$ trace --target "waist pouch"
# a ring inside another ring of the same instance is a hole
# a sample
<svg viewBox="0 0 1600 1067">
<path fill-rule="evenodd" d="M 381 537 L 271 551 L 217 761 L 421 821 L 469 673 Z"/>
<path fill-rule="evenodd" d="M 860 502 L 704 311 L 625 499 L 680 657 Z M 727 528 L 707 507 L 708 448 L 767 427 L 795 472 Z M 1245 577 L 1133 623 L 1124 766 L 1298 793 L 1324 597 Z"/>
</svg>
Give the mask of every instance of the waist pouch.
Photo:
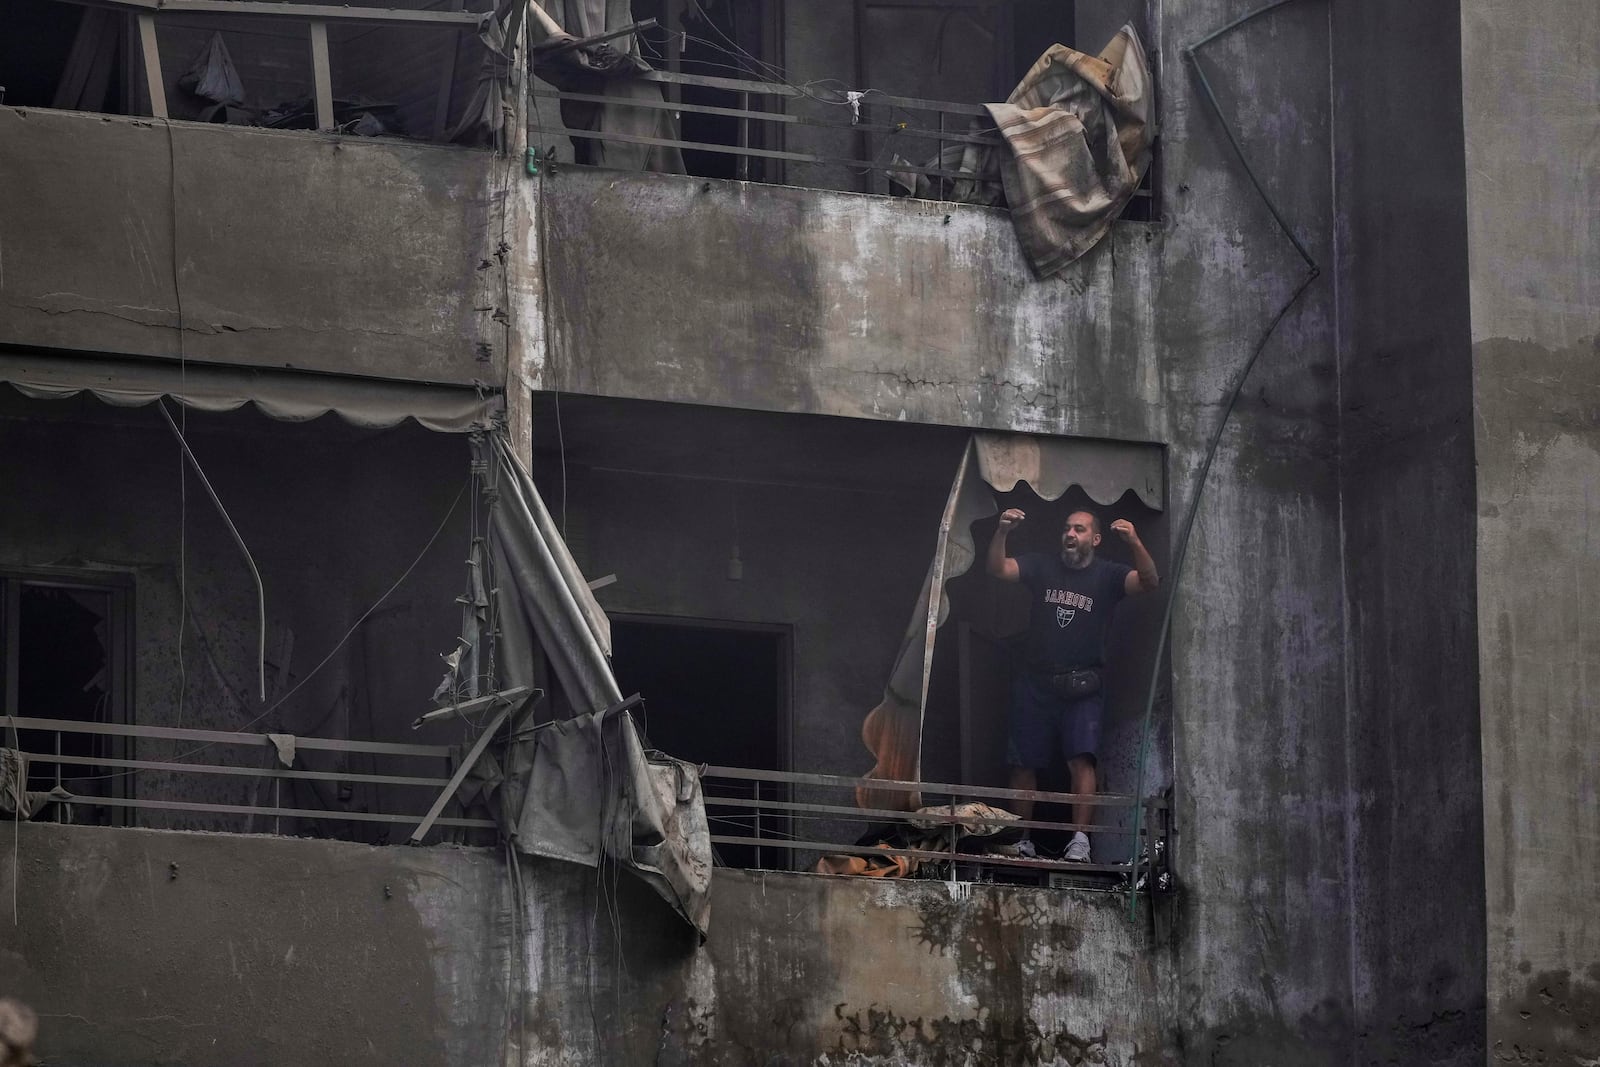
<svg viewBox="0 0 1600 1067">
<path fill-rule="evenodd" d="M 1090 696 L 1100 691 L 1102 683 L 1100 670 L 1092 668 L 1086 668 L 1063 673 L 1043 676 L 1047 687 L 1058 696 L 1074 699 Z"/>
</svg>

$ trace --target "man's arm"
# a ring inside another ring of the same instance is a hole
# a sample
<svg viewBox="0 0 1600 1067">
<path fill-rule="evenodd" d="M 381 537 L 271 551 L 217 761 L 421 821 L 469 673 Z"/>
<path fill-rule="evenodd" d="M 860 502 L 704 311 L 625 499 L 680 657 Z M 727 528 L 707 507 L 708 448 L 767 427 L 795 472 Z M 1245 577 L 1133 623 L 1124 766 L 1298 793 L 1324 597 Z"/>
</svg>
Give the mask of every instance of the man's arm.
<svg viewBox="0 0 1600 1067">
<path fill-rule="evenodd" d="M 997 527 L 989 545 L 986 560 L 986 566 L 989 574 L 1004 581 L 1013 583 L 1020 582 L 1020 569 L 1017 561 L 1007 555 L 1006 545 L 1009 532 L 1024 521 L 1025 513 L 1018 509 L 1008 509 L 1000 515 Z"/>
<path fill-rule="evenodd" d="M 1125 577 L 1124 590 L 1128 596 L 1155 590 L 1159 584 L 1159 576 L 1152 558 L 1140 539 L 1132 523 L 1123 518 L 1112 523 L 1111 529 L 1119 535 L 1130 548 L 1135 568 Z"/>
</svg>

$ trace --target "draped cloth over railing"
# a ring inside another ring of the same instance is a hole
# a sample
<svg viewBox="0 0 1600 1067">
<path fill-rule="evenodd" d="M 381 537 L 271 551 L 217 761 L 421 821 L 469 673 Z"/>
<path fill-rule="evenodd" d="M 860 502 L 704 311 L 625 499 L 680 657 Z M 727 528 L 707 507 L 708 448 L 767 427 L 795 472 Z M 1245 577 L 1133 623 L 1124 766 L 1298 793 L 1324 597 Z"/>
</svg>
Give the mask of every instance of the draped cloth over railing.
<svg viewBox="0 0 1600 1067">
<path fill-rule="evenodd" d="M 678 126 L 671 112 L 660 107 L 664 100 L 660 85 L 638 79 L 652 68 L 640 56 L 637 36 L 629 33 L 596 47 L 576 47 L 556 50 L 548 60 L 541 60 L 540 46 L 590 38 L 625 28 L 634 22 L 630 0 L 545 0 L 530 25 L 534 46 L 533 58 L 539 76 L 564 90 L 608 96 L 607 103 L 563 99 L 560 110 L 563 123 L 570 129 L 623 135 L 621 140 L 573 138 L 578 162 L 615 169 L 683 173 L 685 168 L 677 147 L 643 144 L 627 138 L 675 140 Z M 656 107 L 628 105 L 630 99 L 653 103 Z"/>
<path fill-rule="evenodd" d="M 949 615 L 946 583 L 968 571 L 977 558 L 971 525 L 997 511 L 992 492 L 1008 492 L 1025 482 L 1042 500 L 1057 500 L 1074 484 L 1099 504 L 1112 504 L 1130 490 L 1152 511 L 1163 508 L 1160 450 L 1114 443 L 981 433 L 972 436 L 956 471 L 942 516 L 932 559 L 880 703 L 868 713 L 862 728 L 862 740 L 877 762 L 864 777 L 885 780 L 918 781 L 921 777 L 922 730 L 938 630 Z M 856 790 L 858 806 L 912 811 L 921 804 L 918 795 L 863 786 Z"/>
<path fill-rule="evenodd" d="M 1008 148 L 998 155 L 1006 199 L 1023 253 L 1039 278 L 1048 278 L 1084 254 L 1103 237 L 1137 189 L 1150 162 L 1154 131 L 1154 87 L 1140 40 L 1131 26 L 1125 26 L 1096 57 L 1055 44 L 1035 63 L 1005 103 L 986 106 Z"/>
<path fill-rule="evenodd" d="M 897 156 L 886 170 L 893 182 L 911 195 L 983 204 L 1003 203 L 1009 208 L 1022 252 L 1038 277 L 1048 278 L 1089 251 L 1103 237 L 1137 191 L 1151 161 L 1155 131 L 1153 82 L 1140 40 L 1131 26 L 1125 26 L 1095 57 L 1056 43 L 1033 64 L 1005 102 L 984 105 L 991 122 L 974 123 L 968 133 L 998 132 L 1001 144 L 947 143 L 920 173 Z M 960 172 L 957 181 L 941 184 L 929 171 Z"/>
</svg>

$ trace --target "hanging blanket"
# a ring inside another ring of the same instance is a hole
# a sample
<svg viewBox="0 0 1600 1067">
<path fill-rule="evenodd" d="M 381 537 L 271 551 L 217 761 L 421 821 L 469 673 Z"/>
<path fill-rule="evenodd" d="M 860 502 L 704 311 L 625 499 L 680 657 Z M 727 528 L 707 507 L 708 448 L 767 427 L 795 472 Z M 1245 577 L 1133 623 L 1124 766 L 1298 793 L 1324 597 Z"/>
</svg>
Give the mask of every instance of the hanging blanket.
<svg viewBox="0 0 1600 1067">
<path fill-rule="evenodd" d="M 1005 103 L 985 105 L 1010 150 L 1000 154 L 1000 167 L 1006 198 L 1023 252 L 1038 277 L 1050 277 L 1084 254 L 1102 238 L 1137 189 L 1152 156 L 1154 91 L 1144 51 L 1134 28 L 1126 25 L 1096 57 L 1055 44 L 1035 63 Z"/>
</svg>

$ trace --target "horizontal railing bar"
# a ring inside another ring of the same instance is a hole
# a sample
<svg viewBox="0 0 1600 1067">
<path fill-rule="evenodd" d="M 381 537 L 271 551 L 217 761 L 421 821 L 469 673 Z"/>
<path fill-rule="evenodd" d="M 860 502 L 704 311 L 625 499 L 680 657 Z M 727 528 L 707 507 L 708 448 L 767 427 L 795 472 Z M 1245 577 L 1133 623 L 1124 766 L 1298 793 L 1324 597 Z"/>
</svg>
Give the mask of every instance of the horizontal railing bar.
<svg viewBox="0 0 1600 1067">
<path fill-rule="evenodd" d="M 245 814 L 321 819 L 336 821 L 355 821 L 412 824 L 419 820 L 421 815 L 400 815 L 366 812 L 332 812 L 313 809 L 303 809 L 177 801 L 169 801 L 76 795 L 67 802 L 95 806 L 103 806 L 202 813 Z M 436 820 L 436 825 L 470 828 L 492 828 L 496 825 L 491 819 L 441 818 Z"/>
<path fill-rule="evenodd" d="M 829 89 L 840 97 L 836 100 L 825 100 L 798 87 L 765 82 L 716 76 L 694 75 L 656 70 L 639 74 L 640 80 L 663 83 L 725 89 L 767 95 L 806 99 L 831 105 L 849 106 L 843 92 Z M 886 104 L 919 110 L 939 111 L 972 116 L 987 116 L 988 112 L 982 105 L 978 105 L 895 96 L 868 89 L 861 99 L 862 105 Z"/>
<path fill-rule="evenodd" d="M 282 17 L 310 20 L 328 20 L 445 28 L 457 30 L 479 26 L 488 15 L 482 12 L 387 8 L 279 2 L 272 0 L 67 0 L 85 6 L 95 6 L 154 13 L 167 12 Z"/>
<path fill-rule="evenodd" d="M 709 105 L 678 103 L 666 100 L 627 99 L 588 93 L 536 90 L 531 95 L 541 98 L 603 104 L 616 104 L 652 110 L 715 115 L 791 125 L 797 124 L 820 128 L 881 133 L 912 138 L 998 146 L 1003 143 L 998 134 L 966 134 L 879 123 L 857 123 L 833 122 L 800 115 Z"/>
<path fill-rule="evenodd" d="M 1118 794 L 1073 794 L 939 783 L 920 783 L 808 773 L 775 771 L 707 765 L 701 768 L 702 776 L 743 780 L 782 782 L 791 784 L 878 788 L 901 792 L 939 793 L 957 796 L 990 797 L 1041 801 L 1049 803 L 1097 805 L 1104 806 L 1131 806 L 1141 803 L 1131 796 Z M 1167 804 L 1160 798 L 1152 798 L 1143 803 L 1156 808 L 1164 808 Z"/>
<path fill-rule="evenodd" d="M 873 171 L 902 173 L 911 172 L 934 177 L 944 177 L 999 185 L 1001 179 L 984 177 L 970 173 L 921 167 L 909 164 L 894 164 L 748 147 L 716 145 L 675 139 L 534 125 L 529 125 L 529 131 L 604 141 L 699 150 L 732 155 L 776 159 L 822 165 L 839 165 Z"/>
<path fill-rule="evenodd" d="M 0 719 L 0 724 L 26 729 L 172 740 L 188 740 L 254 746 L 271 745 L 268 735 L 196 729 L 50 719 L 17 716 Z M 295 744 L 298 749 L 449 758 L 456 754 L 451 746 L 303 737 L 295 735 Z"/>
<path fill-rule="evenodd" d="M 104 757 L 27 753 L 28 762 L 101 767 L 124 767 L 138 769 L 298 780 L 327 781 L 355 784 L 360 783 L 441 788 L 449 782 L 447 778 L 333 772 L 329 771 L 294 770 L 272 767 L 248 767 L 183 763 Z"/>
<path fill-rule="evenodd" d="M 939 813 L 920 814 L 893 810 L 746 798 L 728 798 L 705 795 L 706 807 L 725 807 L 838 815 L 850 818 L 867 818 L 936 823 L 940 825 L 975 824 L 1006 828 L 1059 830 L 1132 835 L 1132 829 L 1094 824 L 1065 823 L 1017 819 L 1003 819 L 980 816 L 962 816 Z"/>
<path fill-rule="evenodd" d="M 878 855 L 890 854 L 937 861 L 971 862 L 975 864 L 1073 872 L 1125 873 L 1131 870 L 1131 864 L 1104 864 L 1028 859 L 980 854 L 970 854 L 874 846 L 840 845 L 828 843 L 770 838 L 712 835 L 710 840 L 715 844 L 748 845 L 818 851 L 829 854 Z"/>
</svg>

